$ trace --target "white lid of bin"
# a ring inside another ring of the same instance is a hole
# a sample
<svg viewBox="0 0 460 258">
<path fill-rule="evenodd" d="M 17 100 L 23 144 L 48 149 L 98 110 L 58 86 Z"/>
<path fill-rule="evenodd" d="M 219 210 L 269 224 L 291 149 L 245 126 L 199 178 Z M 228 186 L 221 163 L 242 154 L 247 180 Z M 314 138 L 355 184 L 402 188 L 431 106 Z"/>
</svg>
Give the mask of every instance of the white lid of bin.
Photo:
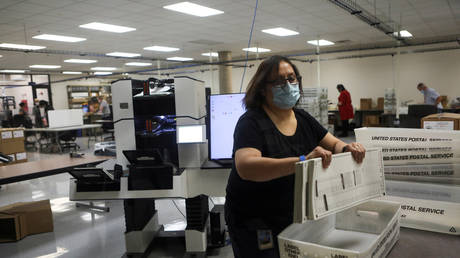
<svg viewBox="0 0 460 258">
<path fill-rule="evenodd" d="M 344 210 L 374 198 L 383 196 L 385 192 L 384 174 L 381 148 L 369 148 L 366 152 L 366 157 L 360 165 L 352 158 L 351 153 L 334 154 L 330 166 L 326 169 L 323 168 L 321 158 L 312 159 L 296 163 L 294 199 L 294 223 L 303 223 L 309 220 L 317 220 L 327 216 Z"/>
</svg>

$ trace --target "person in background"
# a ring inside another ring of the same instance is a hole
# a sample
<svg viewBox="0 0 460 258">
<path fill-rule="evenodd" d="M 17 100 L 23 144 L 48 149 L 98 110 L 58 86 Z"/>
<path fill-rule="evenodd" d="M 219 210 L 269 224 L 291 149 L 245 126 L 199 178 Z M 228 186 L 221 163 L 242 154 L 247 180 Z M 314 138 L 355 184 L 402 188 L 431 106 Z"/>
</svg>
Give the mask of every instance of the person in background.
<svg viewBox="0 0 460 258">
<path fill-rule="evenodd" d="M 99 101 L 99 111 L 102 115 L 102 119 L 106 119 L 110 118 L 111 113 L 110 110 L 109 105 L 106 100 L 104 96 L 103 97 L 102 95 L 98 97 Z"/>
<path fill-rule="evenodd" d="M 358 164 L 365 158 L 365 148 L 359 143 L 346 144 L 329 133 L 309 114 L 303 110 L 294 108 L 299 99 L 302 90 L 301 77 L 297 68 L 288 58 L 280 56 L 272 56 L 261 63 L 248 86 L 243 102 L 247 110 L 239 119 L 234 131 L 233 162 L 226 190 L 225 216 L 235 258 L 246 257 L 279 257 L 277 235 L 293 222 L 294 182 L 295 163 L 308 159 L 321 158 L 324 167 L 329 167 L 333 153 L 350 152 Z"/>
<path fill-rule="evenodd" d="M 99 111 L 99 102 L 97 97 L 91 97 L 90 101 L 89 102 L 89 110 L 88 115 L 92 115 L 98 113 Z"/>
<path fill-rule="evenodd" d="M 424 83 L 423 84 L 422 82 L 417 85 L 417 89 L 424 95 L 424 103 L 430 105 L 436 105 L 438 109 L 442 109 L 443 108 L 441 102 L 442 99 L 439 93 L 438 93 L 432 88 L 427 87 Z"/>
<path fill-rule="evenodd" d="M 49 105 L 47 101 L 43 100 L 41 100 L 40 99 L 39 104 L 37 109 L 34 109 L 35 122 L 35 126 L 38 127 L 47 127 L 48 125 L 48 112 L 49 110 L 53 110 L 52 106 Z"/>
<path fill-rule="evenodd" d="M 21 115 L 28 116 L 28 114 L 26 104 L 25 102 L 20 102 L 19 105 L 19 114 Z"/>
<path fill-rule="evenodd" d="M 353 119 L 354 117 L 352 102 L 350 94 L 345 88 L 342 83 L 337 85 L 337 90 L 338 90 L 340 94 L 338 98 L 338 105 L 339 113 L 342 124 L 342 133 L 338 136 L 342 137 L 346 137 L 348 136 L 349 124 L 349 119 Z"/>
<path fill-rule="evenodd" d="M 36 116 L 39 112 L 39 99 L 37 98 L 34 99 L 34 104 L 32 109 L 31 120 L 35 122 L 36 124 Z"/>
<path fill-rule="evenodd" d="M 32 128 L 32 122 L 27 111 L 27 105 L 25 101 L 23 101 L 19 103 L 19 110 L 18 114 L 13 116 L 12 126 L 15 127 L 19 127 Z"/>
</svg>

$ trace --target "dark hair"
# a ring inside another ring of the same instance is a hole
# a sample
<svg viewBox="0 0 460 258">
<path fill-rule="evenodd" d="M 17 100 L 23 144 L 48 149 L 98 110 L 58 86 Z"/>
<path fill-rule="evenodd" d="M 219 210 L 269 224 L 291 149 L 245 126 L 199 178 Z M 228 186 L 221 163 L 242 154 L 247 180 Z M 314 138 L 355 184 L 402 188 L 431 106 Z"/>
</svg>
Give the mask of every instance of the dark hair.
<svg viewBox="0 0 460 258">
<path fill-rule="evenodd" d="M 48 106 L 48 102 L 44 100 L 40 100 L 39 102 L 39 106 L 41 107 L 45 107 Z"/>
<path fill-rule="evenodd" d="M 338 90 L 341 91 L 345 90 L 345 86 L 344 88 L 343 84 L 338 84 L 337 87 Z"/>
<path fill-rule="evenodd" d="M 247 110 L 248 109 L 256 109 L 261 108 L 265 101 L 265 95 L 264 93 L 267 81 L 269 81 L 272 74 L 278 74 L 279 69 L 279 65 L 281 62 L 285 62 L 291 65 L 297 77 L 301 76 L 300 75 L 299 71 L 295 65 L 286 57 L 275 55 L 263 61 L 259 66 L 256 72 L 250 81 L 247 88 L 245 98 L 244 96 L 243 102 Z M 299 88 L 302 93 L 302 83 L 299 78 Z"/>
<path fill-rule="evenodd" d="M 419 82 L 421 83 L 418 83 L 417 88 L 424 86 L 425 86 L 423 82 Z"/>
<path fill-rule="evenodd" d="M 25 105 L 25 103 L 24 102 L 20 102 L 19 105 L 20 107 L 24 107 Z"/>
<path fill-rule="evenodd" d="M 99 103 L 98 98 L 96 97 L 91 97 L 90 102 L 94 104 L 97 103 Z"/>
</svg>

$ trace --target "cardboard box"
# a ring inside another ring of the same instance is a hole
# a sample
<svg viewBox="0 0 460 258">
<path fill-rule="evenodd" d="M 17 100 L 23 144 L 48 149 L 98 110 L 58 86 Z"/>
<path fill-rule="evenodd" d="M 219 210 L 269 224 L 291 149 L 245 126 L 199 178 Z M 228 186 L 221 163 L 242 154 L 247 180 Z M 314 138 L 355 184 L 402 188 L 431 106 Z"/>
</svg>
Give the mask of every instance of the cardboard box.
<svg viewBox="0 0 460 258">
<path fill-rule="evenodd" d="M 363 117 L 363 121 L 362 126 L 365 127 L 375 127 L 380 125 L 380 120 L 379 115 L 366 115 Z"/>
<path fill-rule="evenodd" d="M 372 99 L 370 98 L 361 98 L 360 101 L 360 110 L 371 110 L 372 108 Z"/>
<path fill-rule="evenodd" d="M 0 242 L 5 242 L 16 241 L 21 239 L 28 235 L 47 232 L 51 232 L 54 230 L 53 225 L 53 221 L 50 203 L 49 200 L 41 200 L 43 201 L 27 202 L 22 202 L 16 203 L 2 207 L 0 207 Z"/>
<path fill-rule="evenodd" d="M 20 140 L 4 141 L 0 142 L 0 152 L 2 152 L 4 154 L 11 154 L 25 152 L 25 147 L 23 138 L 22 140 L 18 139 Z"/>
<path fill-rule="evenodd" d="M 15 159 L 16 163 L 20 163 L 27 162 L 27 156 L 26 152 L 19 152 L 21 153 L 16 153 L 15 155 Z"/>
<path fill-rule="evenodd" d="M 24 128 L 0 128 L 0 142 L 6 142 L 11 141 L 24 140 Z"/>
<path fill-rule="evenodd" d="M 379 110 L 384 110 L 384 102 L 385 104 L 384 99 L 383 97 L 379 97 L 377 100 L 377 105 L 376 109 Z"/>
<path fill-rule="evenodd" d="M 451 130 L 460 130 L 460 114 L 452 113 L 441 113 L 437 114 L 433 114 L 426 116 L 421 119 L 421 127 L 425 129 Z"/>
<path fill-rule="evenodd" d="M 448 106 L 448 97 L 444 95 L 439 96 L 441 97 L 441 103 L 443 107 L 443 108 L 447 108 Z"/>
<path fill-rule="evenodd" d="M 5 142 L 14 140 L 13 139 L 13 130 L 9 128 L 0 128 L 0 142 Z"/>
</svg>

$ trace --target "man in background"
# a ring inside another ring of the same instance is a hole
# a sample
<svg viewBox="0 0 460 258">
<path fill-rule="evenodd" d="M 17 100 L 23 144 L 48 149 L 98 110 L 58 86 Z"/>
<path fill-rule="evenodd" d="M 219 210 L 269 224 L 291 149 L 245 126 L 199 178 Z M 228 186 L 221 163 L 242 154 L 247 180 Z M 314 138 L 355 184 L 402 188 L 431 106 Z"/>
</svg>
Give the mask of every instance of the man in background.
<svg viewBox="0 0 460 258">
<path fill-rule="evenodd" d="M 99 111 L 102 115 L 102 119 L 105 119 L 110 118 L 110 114 L 111 114 L 109 105 L 106 100 L 104 96 L 103 97 L 102 95 L 98 97 L 99 101 Z"/>
<path fill-rule="evenodd" d="M 424 103 L 430 105 L 435 105 L 439 108 L 437 109 L 441 109 L 443 108 L 441 104 L 441 97 L 439 93 L 438 93 L 432 88 L 427 87 L 424 83 L 420 83 L 417 85 L 417 89 L 424 95 Z"/>
</svg>

